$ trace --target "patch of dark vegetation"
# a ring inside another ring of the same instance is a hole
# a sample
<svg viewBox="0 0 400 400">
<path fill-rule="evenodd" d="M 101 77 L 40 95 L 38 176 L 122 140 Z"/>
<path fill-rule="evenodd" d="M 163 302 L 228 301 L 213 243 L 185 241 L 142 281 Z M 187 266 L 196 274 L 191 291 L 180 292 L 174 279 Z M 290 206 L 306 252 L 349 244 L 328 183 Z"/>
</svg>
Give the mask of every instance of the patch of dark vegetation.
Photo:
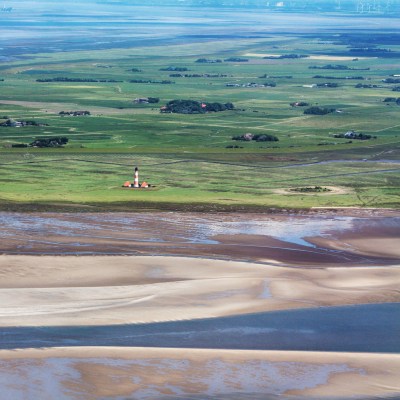
<svg viewBox="0 0 400 400">
<path fill-rule="evenodd" d="M 354 131 L 349 131 L 343 134 L 335 134 L 334 137 L 337 138 L 355 139 L 358 140 L 368 140 L 372 138 L 376 139 L 378 137 L 367 134 L 362 133 L 358 133 Z"/>
<path fill-rule="evenodd" d="M 246 58 L 235 57 L 231 57 L 223 60 L 226 62 L 247 62 L 250 60 Z"/>
<path fill-rule="evenodd" d="M 39 127 L 48 126 L 48 124 L 40 123 L 34 120 L 19 120 L 19 121 L 12 119 L 7 119 L 5 122 L 1 123 L 0 122 L 0 127 L 19 127 L 32 126 Z"/>
<path fill-rule="evenodd" d="M 382 80 L 384 83 L 393 84 L 400 84 L 400 78 L 395 78 L 389 77 L 391 78 L 387 78 Z"/>
<path fill-rule="evenodd" d="M 399 92 L 400 92 L 400 86 L 395 86 L 397 87 L 393 87 L 392 90 L 392 91 Z"/>
<path fill-rule="evenodd" d="M 84 110 L 80 110 L 78 111 L 63 111 L 59 112 L 59 115 L 62 116 L 89 116 L 91 115 L 90 111 Z"/>
<path fill-rule="evenodd" d="M 267 59 L 276 60 L 283 59 L 297 59 L 308 58 L 309 56 L 310 55 L 296 54 L 283 54 L 285 55 L 273 56 L 266 56 L 262 58 Z"/>
<path fill-rule="evenodd" d="M 154 80 L 147 80 L 135 79 L 129 81 L 130 83 L 155 84 L 174 84 L 176 83 L 170 80 L 160 80 L 162 81 Z"/>
<path fill-rule="evenodd" d="M 315 186 L 313 187 L 299 187 L 290 189 L 290 191 L 294 192 L 307 193 L 322 193 L 331 192 L 332 190 L 328 188 L 319 186 Z"/>
<path fill-rule="evenodd" d="M 210 59 L 204 58 L 200 58 L 195 61 L 197 63 L 207 63 L 211 64 L 216 63 L 222 63 L 222 60 L 220 59 Z"/>
<path fill-rule="evenodd" d="M 327 64 L 328 65 L 320 66 L 310 66 L 307 68 L 312 69 L 331 70 L 342 70 L 361 71 L 367 71 L 371 69 L 369 68 L 358 68 L 350 67 L 345 65 Z"/>
<path fill-rule="evenodd" d="M 247 134 L 232 137 L 232 140 L 241 141 L 247 141 L 266 142 L 275 142 L 280 140 L 276 137 L 277 136 L 266 134 L 257 134 L 245 133 Z"/>
<path fill-rule="evenodd" d="M 323 88 L 321 87 L 326 88 L 337 88 L 339 85 L 336 83 L 328 82 L 324 82 L 326 83 L 319 83 L 318 82 L 317 87 Z"/>
<path fill-rule="evenodd" d="M 363 84 L 359 83 L 354 86 L 356 88 L 370 89 L 373 88 L 381 88 L 383 87 L 375 84 Z"/>
<path fill-rule="evenodd" d="M 304 114 L 309 115 L 324 115 L 335 112 L 337 110 L 334 108 L 330 108 L 314 106 L 304 110 Z"/>
<path fill-rule="evenodd" d="M 68 143 L 69 139 L 65 137 L 52 137 L 50 138 L 38 138 L 29 144 L 18 143 L 14 144 L 11 145 L 12 148 L 26 148 L 30 147 L 43 148 L 58 148 L 63 147 Z"/>
<path fill-rule="evenodd" d="M 30 143 L 29 147 L 48 148 L 53 148 L 62 147 L 68 143 L 69 139 L 66 137 L 52 137 L 50 138 L 38 138 L 31 143 Z"/>
<path fill-rule="evenodd" d="M 262 84 L 261 84 L 254 82 L 250 82 L 242 84 L 236 83 L 228 83 L 224 86 L 229 87 L 235 87 L 254 88 L 273 87 L 276 87 L 276 83 L 274 82 L 266 82 Z"/>
<path fill-rule="evenodd" d="M 142 70 L 138 68 L 132 68 L 127 71 L 129 72 L 135 72 L 139 73 L 143 71 Z"/>
<path fill-rule="evenodd" d="M 233 103 L 221 103 L 215 102 L 211 103 L 205 102 L 200 102 L 192 100 L 173 100 L 169 102 L 164 106 L 160 108 L 160 112 L 165 113 L 195 114 L 204 114 L 208 112 L 218 112 L 235 109 Z"/>
<path fill-rule="evenodd" d="M 121 80 L 107 79 L 103 79 L 81 78 L 76 78 L 60 77 L 57 77 L 53 78 L 47 78 L 37 79 L 36 82 L 44 83 L 55 82 L 64 82 L 83 83 L 119 83 L 124 82 Z"/>
<path fill-rule="evenodd" d="M 290 75 L 271 75 L 263 74 L 263 75 L 258 77 L 258 78 L 263 79 L 267 78 L 274 79 L 291 79 L 294 77 Z"/>
<path fill-rule="evenodd" d="M 2 79 L 1 77 L 0 82 L 4 82 L 5 81 L 3 77 Z"/>
<path fill-rule="evenodd" d="M 384 99 L 383 102 L 387 103 L 394 102 L 398 105 L 400 105 L 400 97 L 398 98 L 392 97 L 388 97 Z"/>
<path fill-rule="evenodd" d="M 242 146 L 234 145 L 229 145 L 224 148 L 231 149 L 240 149 L 244 148 Z"/>
<path fill-rule="evenodd" d="M 311 78 L 318 79 L 322 79 L 341 80 L 365 80 L 365 77 L 361 76 L 347 76 L 343 77 L 329 76 L 320 75 L 316 75 Z"/>
<path fill-rule="evenodd" d="M 113 171 L 99 170 L 90 170 L 86 172 L 91 173 L 98 174 L 109 175 L 113 175 L 117 172 Z"/>
<path fill-rule="evenodd" d="M 290 214 L 305 213 L 303 212 L 315 213 L 315 211 L 305 208 L 282 209 L 280 206 L 270 206 L 242 204 L 195 203 L 179 203 L 165 202 L 135 201 L 135 210 L 139 212 L 170 211 L 209 213 L 210 212 L 236 212 L 249 213 L 264 212 L 281 214 L 282 212 Z M 100 212 L 127 212 L 132 211 L 132 201 L 107 203 L 95 202 L 82 204 L 64 201 L 60 202 L 53 201 L 49 202 L 9 202 L 1 200 L 0 203 L 0 211 L 15 212 L 22 212 L 26 213 L 31 212 Z M 318 214 L 322 211 L 318 209 Z"/>
<path fill-rule="evenodd" d="M 159 103 L 160 99 L 157 97 L 144 97 L 142 98 L 137 98 L 133 100 L 134 103 L 141 104 L 154 104 Z"/>
<path fill-rule="evenodd" d="M 29 147 L 28 144 L 16 143 L 18 144 L 12 144 L 11 147 L 14 148 L 25 148 Z"/>
<path fill-rule="evenodd" d="M 173 73 L 175 74 L 170 74 L 169 77 L 175 77 L 194 78 L 217 78 L 228 77 L 228 75 L 226 74 L 207 74 L 209 73 L 201 74 L 187 74 Z"/>
<path fill-rule="evenodd" d="M 158 70 L 163 71 L 171 71 L 183 72 L 188 71 L 190 70 L 186 67 L 178 67 L 171 66 L 167 67 L 161 68 Z"/>
</svg>

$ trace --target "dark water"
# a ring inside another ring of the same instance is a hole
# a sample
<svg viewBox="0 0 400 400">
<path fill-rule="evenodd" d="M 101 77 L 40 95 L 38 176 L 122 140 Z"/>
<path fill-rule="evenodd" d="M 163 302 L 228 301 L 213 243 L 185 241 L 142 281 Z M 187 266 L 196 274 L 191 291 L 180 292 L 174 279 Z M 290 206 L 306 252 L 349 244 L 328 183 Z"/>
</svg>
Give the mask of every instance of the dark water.
<svg viewBox="0 0 400 400">
<path fill-rule="evenodd" d="M 400 353 L 400 303 L 388 303 L 353 306 L 331 307 L 262 313 L 220 318 L 161 323 L 109 326 L 85 327 L 21 327 L 0 329 L 0 345 L 1 349 L 65 346 L 133 346 L 156 347 L 266 350 L 286 350 Z"/>
</svg>

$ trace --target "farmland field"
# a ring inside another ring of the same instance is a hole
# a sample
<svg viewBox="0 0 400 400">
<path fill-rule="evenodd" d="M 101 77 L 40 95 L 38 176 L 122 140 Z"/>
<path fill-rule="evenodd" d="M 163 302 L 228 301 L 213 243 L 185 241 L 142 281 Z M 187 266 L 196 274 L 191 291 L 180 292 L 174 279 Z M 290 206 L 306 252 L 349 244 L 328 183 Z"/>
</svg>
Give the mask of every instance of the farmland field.
<svg viewBox="0 0 400 400">
<path fill-rule="evenodd" d="M 234 10 L 209 15 L 206 9 L 176 9 L 168 22 L 161 7 L 151 18 L 147 7 L 128 7 L 132 14 L 108 19 L 102 28 L 93 25 L 98 15 L 78 18 L 82 40 L 67 29 L 72 22 L 37 9 L 29 22 L 23 11 L 10 16 L 1 44 L 3 48 L 0 78 L 0 124 L 10 121 L 35 121 L 35 126 L 0 126 L 0 208 L 4 210 L 23 209 L 48 210 L 75 207 L 105 210 L 150 209 L 215 209 L 219 210 L 330 207 L 354 206 L 398 208 L 400 195 L 400 121 L 399 80 L 400 34 L 393 18 L 339 16 L 263 15 L 252 11 L 243 20 L 243 13 Z M 194 100 L 203 103 L 233 103 L 233 110 L 192 114 L 161 113 L 159 109 L 174 99 Z M 21 45 L 26 38 L 16 38 L 17 46 L 7 46 L 6 41 L 17 23 L 29 25 L 35 33 L 29 45 Z M 62 148 L 14 147 L 32 143 L 36 138 L 68 137 L 68 144 Z M 123 181 L 132 180 L 134 166 L 139 166 L 141 181 L 145 180 L 154 186 L 147 190 L 122 189 Z M 278 141 L 231 140 L 246 134 L 275 136 Z M 45 40 L 44 22 L 60 26 L 57 36 Z M 326 115 L 305 114 L 304 110 L 312 106 L 332 110 Z M 61 111 L 89 110 L 90 116 L 60 116 Z M 317 186 L 329 188 L 324 192 L 300 192 L 292 189 Z M 368 140 L 338 136 L 350 131 L 365 134 Z M 156 97 L 160 102 L 147 104 L 134 99 Z M 370 39 L 374 38 L 374 51 L 361 50 Z M 302 102 L 309 106 L 289 105 Z M 305 22 L 300 32 L 296 27 Z"/>
</svg>

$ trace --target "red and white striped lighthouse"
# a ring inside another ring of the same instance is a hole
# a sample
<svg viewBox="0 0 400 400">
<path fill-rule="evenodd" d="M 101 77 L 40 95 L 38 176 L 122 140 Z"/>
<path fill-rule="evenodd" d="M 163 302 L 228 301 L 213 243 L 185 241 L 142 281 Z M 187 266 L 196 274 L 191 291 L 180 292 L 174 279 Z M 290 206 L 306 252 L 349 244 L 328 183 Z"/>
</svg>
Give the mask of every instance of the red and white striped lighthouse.
<svg viewBox="0 0 400 400">
<path fill-rule="evenodd" d="M 133 188 L 137 188 L 141 187 L 139 185 L 139 178 L 138 169 L 139 168 L 135 167 L 134 180 Z"/>
</svg>

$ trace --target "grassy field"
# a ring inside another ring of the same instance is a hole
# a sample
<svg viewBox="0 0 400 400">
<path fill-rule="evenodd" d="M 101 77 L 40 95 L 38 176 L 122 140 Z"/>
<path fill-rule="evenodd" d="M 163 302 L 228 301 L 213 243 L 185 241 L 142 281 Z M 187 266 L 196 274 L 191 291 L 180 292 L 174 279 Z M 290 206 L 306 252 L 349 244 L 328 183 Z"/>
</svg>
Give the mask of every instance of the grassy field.
<svg viewBox="0 0 400 400">
<path fill-rule="evenodd" d="M 92 209 L 254 209 L 358 206 L 367 207 L 398 207 L 400 196 L 400 104 L 382 101 L 387 97 L 400 97 L 392 88 L 398 86 L 381 81 L 398 73 L 399 57 L 352 57 L 345 45 L 338 45 L 314 35 L 297 36 L 281 34 L 259 39 L 242 39 L 152 47 L 38 54 L 22 60 L 0 64 L 0 108 L 0 124 L 10 117 L 16 120 L 34 120 L 48 126 L 0 127 L 0 209 L 53 209 L 80 205 Z M 172 99 L 190 99 L 206 102 L 232 102 L 236 108 L 231 111 L 193 115 L 161 114 L 159 108 Z M 67 136 L 70 143 L 63 149 L 12 148 L 12 144 L 28 144 L 37 137 Z M 135 165 L 140 167 L 141 178 L 155 185 L 151 190 L 121 189 L 122 182 L 132 179 L 132 172 Z M 303 115 L 304 107 L 291 107 L 290 102 L 303 101 L 315 106 L 334 108 L 339 111 L 326 115 Z M 232 137 L 247 133 L 276 135 L 279 142 L 232 141 Z M 315 185 L 335 187 L 331 192 L 309 194 L 290 192 L 286 189 Z M 350 140 L 333 137 L 351 130 L 375 136 L 371 140 Z M 57 78 L 111 80 L 122 82 L 39 82 L 35 80 Z M 198 58 L 225 60 L 230 57 L 245 57 L 249 62 L 197 63 Z M 59 111 L 90 110 L 91 117 L 59 117 Z M 266 54 L 304 54 L 310 57 L 295 59 L 263 59 Z M 161 71 L 168 67 L 188 68 L 180 74 L 197 74 L 201 77 L 170 77 L 175 71 Z M 159 104 L 135 104 L 132 99 L 149 96 L 161 98 Z M 328 64 L 347 66 L 355 70 L 310 69 L 310 66 L 324 67 Z M 129 83 L 132 79 L 147 81 L 172 80 L 173 84 L 147 83 Z M 337 82 L 338 88 L 314 87 L 316 83 Z M 400 50 L 400 46 L 382 44 L 394 53 Z M 276 87 L 250 87 L 266 83 L 275 82 Z M 369 88 L 354 88 L 357 83 L 377 86 Z M 365 80 L 347 79 L 361 75 Z M 328 78 L 313 78 L 317 74 Z"/>
</svg>

